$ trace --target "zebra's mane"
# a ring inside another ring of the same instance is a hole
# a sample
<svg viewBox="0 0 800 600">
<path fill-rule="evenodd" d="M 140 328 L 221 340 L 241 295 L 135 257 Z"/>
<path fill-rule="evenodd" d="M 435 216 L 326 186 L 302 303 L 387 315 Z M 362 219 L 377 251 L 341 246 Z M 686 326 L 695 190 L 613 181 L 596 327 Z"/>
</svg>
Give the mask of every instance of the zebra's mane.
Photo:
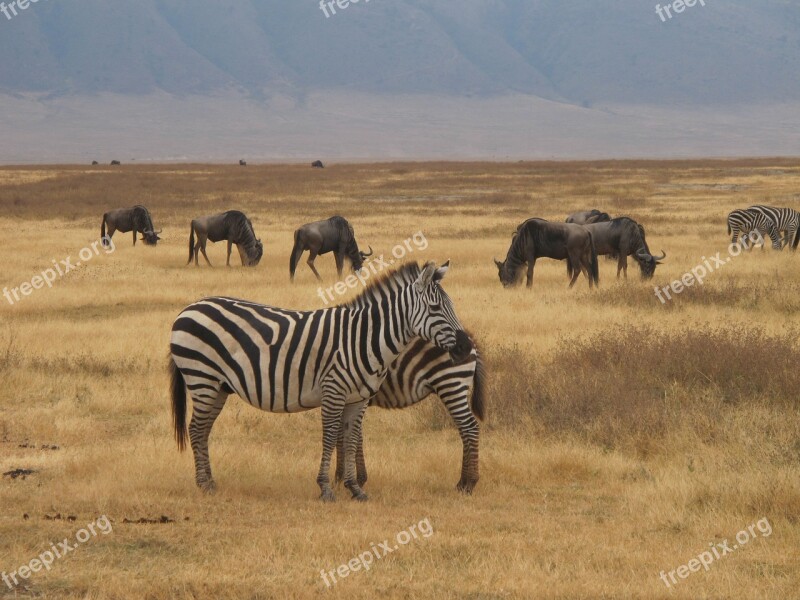
<svg viewBox="0 0 800 600">
<path fill-rule="evenodd" d="M 339 306 L 350 308 L 359 308 L 370 303 L 375 296 L 374 292 L 379 289 L 382 289 L 393 283 L 400 287 L 407 285 L 416 280 L 419 276 L 421 272 L 420 266 L 415 262 L 408 262 L 397 268 L 389 270 L 379 275 L 367 284 L 366 288 L 357 296 L 351 300 Z"/>
</svg>

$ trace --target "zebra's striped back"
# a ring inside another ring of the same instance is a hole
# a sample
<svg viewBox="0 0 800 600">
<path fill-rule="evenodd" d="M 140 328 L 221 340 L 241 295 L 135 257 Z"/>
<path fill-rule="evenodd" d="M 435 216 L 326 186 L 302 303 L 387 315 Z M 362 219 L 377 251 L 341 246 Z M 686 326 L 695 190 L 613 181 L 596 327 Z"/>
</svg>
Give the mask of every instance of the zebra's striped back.
<svg viewBox="0 0 800 600">
<path fill-rule="evenodd" d="M 781 245 L 779 235 L 777 230 L 772 220 L 763 213 L 759 211 L 747 209 L 738 209 L 730 212 L 727 219 L 728 227 L 728 233 L 732 235 L 732 243 L 736 245 L 739 235 L 745 236 L 755 231 L 762 235 L 766 233 L 772 241 L 772 245 L 774 249 L 781 250 Z"/>
<path fill-rule="evenodd" d="M 799 241 L 798 236 L 800 232 L 800 213 L 790 208 L 780 208 L 763 205 L 753 205 L 748 210 L 760 212 L 772 221 L 775 227 L 778 232 L 786 232 L 786 236 L 784 240 L 784 245 L 791 243 L 793 249 L 797 247 Z"/>
<path fill-rule="evenodd" d="M 456 364 L 448 353 L 418 337 L 391 363 L 386 378 L 376 394 L 370 401 L 370 405 L 388 409 L 405 408 L 423 400 L 431 394 L 438 395 L 450 412 L 456 411 L 461 417 L 471 412 L 480 420 L 484 419 L 483 388 L 483 365 L 475 345 L 468 358 Z M 468 402 L 472 391 L 472 403 Z"/>
</svg>

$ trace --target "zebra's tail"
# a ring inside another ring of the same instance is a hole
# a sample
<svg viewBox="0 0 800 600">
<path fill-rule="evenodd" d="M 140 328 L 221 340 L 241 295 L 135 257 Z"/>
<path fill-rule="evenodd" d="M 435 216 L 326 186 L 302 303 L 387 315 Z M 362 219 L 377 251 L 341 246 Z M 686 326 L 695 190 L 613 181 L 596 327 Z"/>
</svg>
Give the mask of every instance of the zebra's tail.
<svg viewBox="0 0 800 600">
<path fill-rule="evenodd" d="M 173 424 L 174 432 L 177 444 L 180 451 L 184 450 L 186 446 L 187 431 L 186 426 L 186 388 L 185 381 L 182 374 L 175 363 L 174 359 L 170 356 L 169 366 L 171 377 L 171 388 L 172 408 Z"/>
<path fill-rule="evenodd" d="M 193 258 L 194 250 L 195 238 L 194 231 L 194 227 L 193 222 L 190 226 L 189 250 L 189 257 L 187 265 L 191 263 Z"/>
<path fill-rule="evenodd" d="M 483 362 L 479 353 L 476 356 L 476 367 L 473 382 L 473 387 L 470 406 L 473 413 L 478 420 L 484 421 L 486 416 L 485 395 L 485 379 L 486 375 Z"/>
</svg>

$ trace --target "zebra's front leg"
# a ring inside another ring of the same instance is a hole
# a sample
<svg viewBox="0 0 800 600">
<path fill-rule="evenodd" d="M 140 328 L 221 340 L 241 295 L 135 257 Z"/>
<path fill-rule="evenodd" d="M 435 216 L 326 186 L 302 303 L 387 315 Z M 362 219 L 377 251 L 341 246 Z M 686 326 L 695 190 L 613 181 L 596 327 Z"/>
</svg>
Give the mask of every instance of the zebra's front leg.
<svg viewBox="0 0 800 600">
<path fill-rule="evenodd" d="M 363 450 L 363 428 L 359 432 L 355 459 L 356 465 L 356 478 L 359 486 L 363 488 L 368 479 Z M 339 434 L 336 452 L 336 464 L 335 483 L 337 484 L 344 480 L 345 455 L 344 438 L 344 427 L 342 427 Z"/>
<path fill-rule="evenodd" d="M 463 447 L 461 477 L 456 487 L 458 491 L 470 495 L 479 480 L 479 425 L 468 404 L 457 403 L 449 403 L 447 408 L 458 428 Z"/>
<path fill-rule="evenodd" d="M 229 394 L 221 390 L 217 391 L 208 390 L 207 395 L 193 395 L 193 408 L 191 422 L 189 428 L 189 435 L 194 457 L 196 473 L 196 484 L 203 492 L 212 493 L 217 489 L 211 473 L 208 445 L 209 436 L 214 423 L 224 406 Z"/>
<path fill-rule="evenodd" d="M 336 390 L 323 390 L 322 412 L 323 438 L 323 449 L 319 473 L 317 478 L 317 482 L 321 490 L 321 500 L 326 501 L 335 501 L 335 496 L 330 484 L 329 473 L 332 454 L 338 443 L 339 432 L 342 428 L 343 411 L 345 406 L 346 395 L 336 388 Z"/>
<path fill-rule="evenodd" d="M 363 416 L 368 404 L 367 399 L 345 406 L 342 419 L 345 454 L 344 469 L 344 479 L 345 485 L 351 492 L 354 499 L 365 502 L 368 498 L 361 488 L 361 484 L 358 480 L 356 461 L 357 450 L 361 439 Z"/>
</svg>

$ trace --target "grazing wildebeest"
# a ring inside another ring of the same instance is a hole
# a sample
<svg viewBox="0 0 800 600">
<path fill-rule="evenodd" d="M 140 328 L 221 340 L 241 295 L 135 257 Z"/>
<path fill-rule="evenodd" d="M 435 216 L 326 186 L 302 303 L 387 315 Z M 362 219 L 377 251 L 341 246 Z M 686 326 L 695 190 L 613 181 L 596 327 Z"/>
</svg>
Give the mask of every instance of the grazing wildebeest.
<svg viewBox="0 0 800 600">
<path fill-rule="evenodd" d="M 494 262 L 498 268 L 500 280 L 504 287 L 512 287 L 520 282 L 523 267 L 527 264 L 527 287 L 532 288 L 534 264 L 538 258 L 550 258 L 558 260 L 570 259 L 572 265 L 578 265 L 572 272 L 572 278 L 568 287 L 573 287 L 580 273 L 584 273 L 588 279 L 590 288 L 599 284 L 599 271 L 597 255 L 591 234 L 584 226 L 573 224 L 549 222 L 543 219 L 533 218 L 522 223 L 514 234 L 505 261 L 501 262 L 495 258 Z"/>
<path fill-rule="evenodd" d="M 324 164 L 319 160 L 315 160 L 311 165 L 312 167 L 317 168 L 324 168 Z"/>
<path fill-rule="evenodd" d="M 350 260 L 354 271 L 360 271 L 363 265 L 364 259 L 373 253 L 371 247 L 369 253 L 361 252 L 355 239 L 353 227 L 342 216 L 335 216 L 325 220 L 305 224 L 294 232 L 294 244 L 290 259 L 290 280 L 294 280 L 296 267 L 304 251 L 309 250 L 308 265 L 319 281 L 321 278 L 314 265 L 315 258 L 319 255 L 333 252 L 339 277 L 342 275 L 345 256 Z"/>
<path fill-rule="evenodd" d="M 247 164 L 245 160 L 241 159 L 239 161 L 239 165 L 242 166 L 246 166 Z"/>
<path fill-rule="evenodd" d="M 137 239 L 136 234 L 140 232 L 145 245 L 156 245 L 161 238 L 157 236 L 163 230 L 155 230 L 149 211 L 143 205 L 137 205 L 130 208 L 117 209 L 107 212 L 103 215 L 101 226 L 101 236 L 104 245 L 108 245 L 107 239 L 111 238 L 118 229 L 121 233 L 133 232 L 133 245 L 135 246 Z M 108 228 L 108 238 L 106 238 L 106 228 Z"/>
<path fill-rule="evenodd" d="M 570 215 L 566 218 L 566 223 L 572 223 L 582 225 L 601 222 L 606 222 L 611 220 L 610 214 L 592 208 L 592 210 L 577 212 Z"/>
<path fill-rule="evenodd" d="M 627 279 L 627 257 L 632 256 L 639 265 L 642 279 L 652 279 L 656 266 L 667 256 L 662 249 L 662 256 L 652 256 L 646 241 L 644 227 L 628 217 L 619 217 L 606 222 L 592 223 L 584 225 L 592 234 L 596 250 L 598 255 L 606 255 L 617 259 L 617 277 L 619 278 L 621 270 Z M 568 274 L 572 274 L 571 265 L 568 259 Z"/>
<path fill-rule="evenodd" d="M 99 165 L 98 161 L 95 160 L 91 162 L 92 166 L 94 166 Z"/>
<path fill-rule="evenodd" d="M 243 266 L 257 266 L 263 254 L 263 245 L 260 239 L 256 238 L 252 224 L 245 214 L 236 210 L 231 210 L 217 215 L 207 216 L 192 220 L 189 242 L 189 257 L 187 264 L 191 263 L 193 258 L 196 266 L 198 265 L 198 253 L 202 253 L 209 266 L 211 265 L 206 253 L 206 243 L 208 239 L 213 243 L 227 239 L 227 256 L 226 265 L 230 267 L 230 259 L 233 243 L 237 246 Z M 198 235 L 195 243 L 195 234 Z"/>
<path fill-rule="evenodd" d="M 119 165 L 121 164 L 120 161 L 116 160 L 112 160 L 110 164 L 113 166 L 114 165 Z"/>
</svg>

